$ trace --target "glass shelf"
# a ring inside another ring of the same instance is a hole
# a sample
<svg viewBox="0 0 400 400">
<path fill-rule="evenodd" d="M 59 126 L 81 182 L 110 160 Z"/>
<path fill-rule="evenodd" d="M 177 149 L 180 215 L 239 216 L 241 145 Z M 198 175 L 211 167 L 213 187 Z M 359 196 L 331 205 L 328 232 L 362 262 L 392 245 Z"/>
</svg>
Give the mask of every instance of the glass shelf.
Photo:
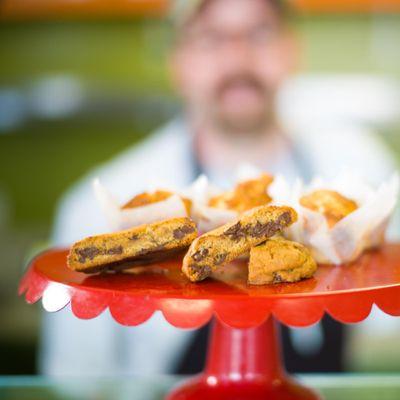
<svg viewBox="0 0 400 400">
<path fill-rule="evenodd" d="M 129 400 L 135 399 L 142 400 L 162 400 L 165 394 L 184 377 L 170 376 L 141 377 L 137 376 L 112 378 L 59 378 L 2 376 L 0 380 L 0 400 L 80 400 Z M 398 400 L 400 396 L 400 375 L 381 375 L 335 374 L 331 375 L 323 374 L 309 374 L 297 376 L 304 384 L 319 391 L 326 400 L 377 400 Z"/>
</svg>

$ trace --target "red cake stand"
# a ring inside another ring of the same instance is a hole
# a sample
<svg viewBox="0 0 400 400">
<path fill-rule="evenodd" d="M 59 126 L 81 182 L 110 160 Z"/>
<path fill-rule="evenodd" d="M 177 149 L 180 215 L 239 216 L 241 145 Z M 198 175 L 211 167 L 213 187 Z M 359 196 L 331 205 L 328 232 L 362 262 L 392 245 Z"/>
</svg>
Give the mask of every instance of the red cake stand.
<svg viewBox="0 0 400 400">
<path fill-rule="evenodd" d="M 229 264 L 211 279 L 196 284 L 188 282 L 180 271 L 181 258 L 144 267 L 137 267 L 129 274 L 102 274 L 89 276 L 69 270 L 66 265 L 67 250 L 50 250 L 38 256 L 31 264 L 20 284 L 19 293 L 24 293 L 28 303 L 34 303 L 41 298 L 46 311 L 57 311 L 70 302 L 72 311 L 78 318 L 87 319 L 96 317 L 108 307 L 115 320 L 121 324 L 129 326 L 139 325 L 149 319 L 156 310 L 160 310 L 171 324 L 180 328 L 198 328 L 215 316 L 207 363 L 205 371 L 174 390 L 167 398 L 171 400 L 196 399 L 277 399 L 282 400 L 319 399 L 318 395 L 311 390 L 301 386 L 286 374 L 281 361 L 281 353 L 275 326 L 276 319 L 286 325 L 304 327 L 318 322 L 326 312 L 339 321 L 345 323 L 355 323 L 367 318 L 374 303 L 385 312 L 392 315 L 400 315 L 400 244 L 386 244 L 379 250 L 367 252 L 356 262 L 341 266 L 320 266 L 314 278 L 291 284 L 281 284 L 261 286 L 249 286 L 246 282 L 246 264 L 241 262 Z"/>
</svg>

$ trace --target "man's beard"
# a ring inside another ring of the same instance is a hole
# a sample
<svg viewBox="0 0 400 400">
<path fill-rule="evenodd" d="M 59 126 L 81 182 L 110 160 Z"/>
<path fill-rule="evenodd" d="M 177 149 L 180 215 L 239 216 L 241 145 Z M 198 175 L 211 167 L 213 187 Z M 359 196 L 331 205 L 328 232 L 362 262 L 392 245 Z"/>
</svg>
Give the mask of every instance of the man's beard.
<svg viewBox="0 0 400 400">
<path fill-rule="evenodd" d="M 248 74 L 238 74 L 223 80 L 217 87 L 212 101 L 207 108 L 210 115 L 211 122 L 218 131 L 222 133 L 245 138 L 245 137 L 261 135 L 275 122 L 274 109 L 274 96 L 271 90 L 265 87 L 263 83 L 252 75 Z M 223 97 L 227 90 L 240 84 L 253 92 L 259 99 L 259 104 L 253 109 L 246 113 L 227 111 L 221 105 Z"/>
</svg>

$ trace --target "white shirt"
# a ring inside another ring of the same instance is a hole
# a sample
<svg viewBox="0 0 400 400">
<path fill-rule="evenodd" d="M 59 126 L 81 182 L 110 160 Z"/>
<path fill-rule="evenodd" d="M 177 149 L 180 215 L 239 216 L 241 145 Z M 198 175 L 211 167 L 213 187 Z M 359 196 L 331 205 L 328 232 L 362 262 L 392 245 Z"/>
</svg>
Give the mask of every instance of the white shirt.
<svg viewBox="0 0 400 400">
<path fill-rule="evenodd" d="M 102 375 L 128 373 L 141 373 L 145 374 L 166 373 L 173 371 L 185 349 L 192 338 L 192 332 L 174 328 L 164 321 L 158 312 L 146 323 L 138 327 L 123 327 L 114 322 L 107 311 L 93 320 L 86 321 L 77 319 L 68 307 L 57 313 L 44 315 L 41 366 L 42 372 L 52 375 Z M 83 237 L 108 230 L 91 189 L 92 178 L 99 177 L 104 185 L 124 203 L 134 194 L 154 187 L 183 187 L 194 179 L 191 145 L 191 136 L 183 120 L 174 120 L 141 143 L 130 148 L 112 160 L 93 170 L 69 190 L 62 200 L 57 215 L 54 233 L 54 245 L 66 246 Z M 378 136 L 367 130 L 354 127 L 333 126 L 323 130 L 315 127 L 289 135 L 295 148 L 301 153 L 312 173 L 333 177 L 342 169 L 349 168 L 375 184 L 390 175 L 395 169 L 393 161 Z M 287 175 L 295 176 L 305 174 L 294 158 L 290 158 L 281 167 Z"/>
</svg>

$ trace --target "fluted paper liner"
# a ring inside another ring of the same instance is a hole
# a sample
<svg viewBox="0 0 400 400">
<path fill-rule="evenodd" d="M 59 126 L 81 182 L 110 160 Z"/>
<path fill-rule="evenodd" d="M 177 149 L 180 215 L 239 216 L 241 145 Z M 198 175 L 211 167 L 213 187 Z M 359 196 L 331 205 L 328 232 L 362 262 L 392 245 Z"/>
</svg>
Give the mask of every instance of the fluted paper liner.
<svg viewBox="0 0 400 400">
<path fill-rule="evenodd" d="M 208 203 L 211 198 L 222 193 L 222 190 L 211 184 L 205 175 L 200 175 L 190 186 L 182 190 L 180 194 L 185 197 L 191 200 L 192 204 L 191 211 L 191 217 L 197 224 L 199 232 L 205 232 L 209 231 L 234 220 L 238 217 L 238 213 L 231 210 L 226 210 L 209 206 Z"/>
</svg>

